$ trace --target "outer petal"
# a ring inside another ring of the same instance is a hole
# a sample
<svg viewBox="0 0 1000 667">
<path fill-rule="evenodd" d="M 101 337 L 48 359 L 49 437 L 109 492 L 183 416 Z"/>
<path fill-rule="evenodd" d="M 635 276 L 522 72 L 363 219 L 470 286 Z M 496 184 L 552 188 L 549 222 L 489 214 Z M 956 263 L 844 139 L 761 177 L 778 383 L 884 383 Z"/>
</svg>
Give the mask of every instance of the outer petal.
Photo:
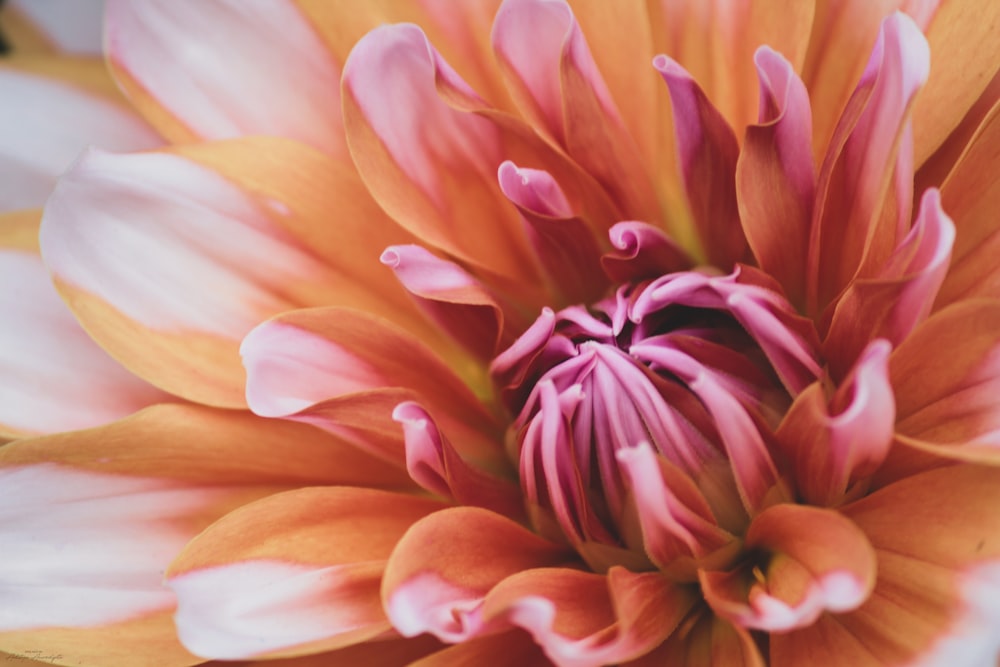
<svg viewBox="0 0 1000 667">
<path fill-rule="evenodd" d="M 437 652 L 423 659 L 413 663 L 410 667 L 478 667 L 487 663 L 493 667 L 550 667 L 552 663 L 547 659 L 541 649 L 526 632 L 515 630 L 469 640 Z"/>
<path fill-rule="evenodd" d="M 743 229 L 760 267 L 779 282 L 792 303 L 803 304 L 806 270 L 805 262 L 815 187 L 815 170 L 809 146 L 812 129 L 808 93 L 789 62 L 768 47 L 761 47 L 754 56 L 760 82 L 760 105 L 757 124 L 748 128 L 737 166 L 737 193 Z"/>
<path fill-rule="evenodd" d="M 0 68 L 0 95 L 6 102 L 0 106 L 0 125 L 8 129 L 0 135 L 0 211 L 42 206 L 55 184 L 56 179 L 85 147 L 92 144 L 114 151 L 128 151 L 152 148 L 163 142 L 158 135 L 137 116 L 109 99 L 51 78 L 32 75 L 7 68 Z"/>
<path fill-rule="evenodd" d="M 155 402 L 171 400 L 170 396 L 129 373 L 110 357 L 85 333 L 52 287 L 48 273 L 37 254 L 22 251 L 0 250 L 0 309 L 5 314 L 0 323 L 0 436 L 19 434 L 24 435 L 78 429 L 107 423 Z"/>
<path fill-rule="evenodd" d="M 195 653 L 205 657 L 236 659 L 259 655 L 283 655 L 332 649 L 368 640 L 391 630 L 380 604 L 379 584 L 386 557 L 411 523 L 444 505 L 429 499 L 366 489 L 344 487 L 303 489 L 272 496 L 233 512 L 200 535 L 171 565 L 166 580 L 179 599 L 176 620 L 181 641 Z"/>
<path fill-rule="evenodd" d="M 890 362 L 890 374 L 897 405 L 897 432 L 905 443 L 928 449 L 937 455 L 980 458 L 984 460 L 998 460 L 1000 441 L 1000 345 L 996 336 L 1000 322 L 1000 305 L 992 301 L 972 301 L 957 304 L 936 313 L 895 351 Z M 942 350 L 951 352 L 942 358 Z"/>
<path fill-rule="evenodd" d="M 112 71 L 133 102 L 164 135 L 177 143 L 194 138 L 221 139 L 253 134 L 269 134 L 297 139 L 332 154 L 344 154 L 344 140 L 337 116 L 339 110 L 338 69 L 312 27 L 291 3 L 262 3 L 249 5 L 230 1 L 196 7 L 163 0 L 136 4 L 127 0 L 108 0 L 106 31 L 107 48 Z M 160 66 L 167 59 L 173 64 L 167 68 Z"/>
<path fill-rule="evenodd" d="M 69 54 L 96 56 L 101 55 L 101 24 L 104 0 L 83 0 L 67 5 L 56 0 L 14 0 L 9 3 L 12 9 L 24 15 L 47 39 L 58 51 Z"/>
<path fill-rule="evenodd" d="M 237 353 L 237 341 L 256 323 L 280 310 L 338 298 L 331 292 L 336 286 L 332 272 L 274 222 L 269 211 L 280 204 L 259 200 L 194 162 L 164 153 L 116 156 L 93 151 L 84 155 L 61 180 L 46 209 L 41 230 L 42 254 L 64 297 L 92 336 L 130 370 L 171 392 L 200 402 L 233 407 L 241 405 L 243 379 Z"/>
<path fill-rule="evenodd" d="M 964 298 L 1000 296 L 1000 272 L 994 259 L 1000 247 L 1000 232 L 996 220 L 997 206 L 1000 206 L 1000 181 L 992 175 L 1000 145 L 1000 102 L 996 102 L 941 187 L 942 205 L 956 221 L 957 232 L 951 267 L 942 286 L 936 306 L 941 307 Z"/>
<path fill-rule="evenodd" d="M 771 660 L 776 664 L 812 664 L 824 667 L 848 663 L 865 667 L 889 664 L 912 664 L 938 650 L 951 634 L 961 636 L 973 627 L 985 631 L 979 640 L 995 638 L 995 618 L 992 625 L 962 627 L 976 596 L 970 586 L 984 584 L 982 564 L 995 563 L 1000 555 L 1000 514 L 995 510 L 1000 499 L 1000 474 L 995 468 L 961 465 L 927 472 L 893 484 L 842 510 L 867 534 L 879 558 L 878 582 L 870 600 L 854 613 L 833 617 L 829 615 L 807 629 L 771 637 Z M 978 664 L 955 660 L 963 656 L 952 653 L 950 664 Z"/>
<path fill-rule="evenodd" d="M 447 642 L 461 641 L 477 635 L 484 629 L 481 613 L 482 600 L 489 590 L 505 578 L 526 569 L 556 565 L 571 559 L 573 553 L 566 548 L 546 541 L 506 518 L 483 509 L 462 507 L 440 511 L 416 523 L 400 541 L 389 560 L 383 580 L 382 593 L 386 611 L 395 628 L 406 637 L 428 631 Z"/>
</svg>

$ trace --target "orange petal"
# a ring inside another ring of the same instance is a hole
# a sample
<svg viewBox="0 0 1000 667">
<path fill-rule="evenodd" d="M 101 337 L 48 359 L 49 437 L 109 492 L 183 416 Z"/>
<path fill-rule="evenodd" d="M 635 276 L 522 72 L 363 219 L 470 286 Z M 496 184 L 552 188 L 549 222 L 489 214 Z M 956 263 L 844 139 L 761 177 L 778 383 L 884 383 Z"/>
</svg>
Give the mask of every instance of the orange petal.
<svg viewBox="0 0 1000 667">
<path fill-rule="evenodd" d="M 207 657 L 234 659 L 260 655 L 291 655 L 328 650 L 369 640 L 391 630 L 382 610 L 379 589 L 384 562 L 403 533 L 416 521 L 446 505 L 427 498 L 353 487 L 320 487 L 279 493 L 234 511 L 202 533 L 172 562 L 166 580 L 179 599 L 176 620 L 181 641 L 194 653 Z"/>
<path fill-rule="evenodd" d="M 525 631 L 513 630 L 466 641 L 441 650 L 411 664 L 410 667 L 479 667 L 487 664 L 493 667 L 550 667 L 552 663 L 547 659 L 541 649 Z"/>
<path fill-rule="evenodd" d="M 433 637 L 424 636 L 410 639 L 381 638 L 331 651 L 296 657 L 233 662 L 227 661 L 204 663 L 204 667 L 328 667 L 334 665 L 347 665 L 363 667 L 389 667 L 397 665 L 412 665 L 412 662 L 430 654 L 437 654 L 443 645 Z"/>
<path fill-rule="evenodd" d="M 505 578 L 523 570 L 560 564 L 572 560 L 572 552 L 565 547 L 546 541 L 507 518 L 479 508 L 459 507 L 437 512 L 416 523 L 402 538 L 390 558 L 383 578 L 382 593 L 386 611 L 395 628 L 406 637 L 428 632 L 447 642 L 461 641 L 477 635 L 484 629 L 480 612 L 482 600 L 493 587 Z"/>
<path fill-rule="evenodd" d="M 732 625 L 707 611 L 693 613 L 661 647 L 643 658 L 627 663 L 624 667 L 659 667 L 666 665 L 681 667 L 715 667 L 723 665 L 737 667 L 765 667 L 766 663 L 752 635 L 747 630 Z"/>
<path fill-rule="evenodd" d="M 1000 102 L 996 102 L 987 115 L 943 184 L 941 194 L 943 207 L 955 220 L 957 231 L 951 269 L 946 277 L 936 304 L 939 308 L 961 299 L 1000 296 L 1000 276 L 995 259 L 1000 243 L 1000 235 L 995 214 L 1000 202 L 1000 181 L 992 175 L 1000 145 Z"/>
</svg>

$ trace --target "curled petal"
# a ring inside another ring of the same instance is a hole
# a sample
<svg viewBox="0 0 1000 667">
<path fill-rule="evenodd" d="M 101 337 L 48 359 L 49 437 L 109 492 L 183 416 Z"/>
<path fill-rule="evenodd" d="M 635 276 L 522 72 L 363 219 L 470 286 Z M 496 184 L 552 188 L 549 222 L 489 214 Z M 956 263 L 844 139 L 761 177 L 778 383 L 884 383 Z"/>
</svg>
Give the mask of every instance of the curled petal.
<svg viewBox="0 0 1000 667">
<path fill-rule="evenodd" d="M 771 507 L 755 518 L 744 541 L 748 549 L 759 549 L 767 554 L 766 563 L 753 573 L 753 580 L 746 584 L 747 574 L 739 572 L 701 572 L 701 581 L 706 599 L 716 613 L 742 627 L 773 632 L 782 632 L 813 624 L 823 612 L 843 613 L 856 609 L 867 600 L 875 585 L 876 556 L 864 533 L 850 521 L 834 511 L 798 505 L 783 504 Z"/>
<path fill-rule="evenodd" d="M 603 255 L 601 262 L 605 272 L 616 282 L 620 283 L 655 278 L 673 272 L 685 270 L 691 267 L 691 260 L 683 250 L 661 229 L 650 224 L 637 221 L 625 221 L 615 224 L 609 231 L 610 241 L 616 251 Z"/>
<path fill-rule="evenodd" d="M 388 631 L 390 626 L 381 609 L 379 587 L 385 561 L 397 541 L 413 522 L 442 507 L 441 503 L 425 498 L 352 487 L 324 487 L 283 492 L 231 513 L 203 533 L 173 561 L 166 577 L 179 602 L 176 618 L 180 640 L 194 653 L 208 658 L 235 659 L 259 655 L 282 655 L 332 649 L 364 641 Z"/>
<path fill-rule="evenodd" d="M 855 280 L 837 303 L 824 347 L 835 378 L 852 365 L 863 347 L 875 338 L 884 338 L 895 346 L 901 343 L 928 315 L 947 272 L 956 229 L 942 209 L 940 197 L 936 190 L 928 190 L 922 198 L 920 211 L 912 229 L 874 278 Z"/>
<path fill-rule="evenodd" d="M 809 143 L 812 134 L 811 115 L 807 90 L 787 60 L 768 47 L 760 47 L 754 57 L 760 82 L 760 106 L 758 124 L 748 127 L 736 172 L 738 201 L 743 229 L 760 267 L 779 282 L 792 303 L 803 303 L 806 271 L 805 261 L 815 188 L 815 171 Z"/>
<path fill-rule="evenodd" d="M 735 175 L 739 149 L 735 135 L 726 121 L 705 95 L 692 77 L 677 63 L 663 54 L 654 59 L 653 64 L 667 84 L 671 98 L 682 177 L 692 215 L 700 236 L 702 252 L 713 265 L 727 272 L 747 255 L 747 242 L 740 223 L 737 201 Z"/>
<path fill-rule="evenodd" d="M 478 357 L 484 359 L 492 358 L 505 340 L 504 313 L 494 298 L 484 286 L 455 263 L 438 258 L 420 246 L 390 246 L 381 254 L 381 262 L 391 268 L 401 283 L 410 293 L 423 311 L 454 339 Z"/>
<path fill-rule="evenodd" d="M 439 430 L 430 415 L 418 403 L 406 402 L 397 405 L 392 414 L 394 420 L 402 424 L 404 432 L 407 468 L 412 478 L 430 492 L 455 500 L 461 505 L 481 507 L 515 519 L 520 519 L 524 512 L 519 490 L 515 482 L 489 475 L 467 464 Z"/>
<path fill-rule="evenodd" d="M 891 348 L 885 340 L 878 340 L 869 345 L 859 358 L 856 366 L 828 403 L 823 386 L 819 383 L 812 385 L 796 399 L 776 432 L 777 442 L 795 466 L 798 489 L 808 503 L 824 506 L 835 505 L 842 500 L 852 484 L 874 473 L 887 456 L 893 438 L 896 414 L 892 388 L 889 381 L 888 360 Z"/>
<path fill-rule="evenodd" d="M 607 277 L 600 272 L 599 259 L 600 250 L 592 233 L 583 219 L 575 216 L 565 195 L 550 174 L 541 170 L 520 168 L 510 161 L 506 161 L 499 166 L 498 177 L 501 189 L 516 207 L 526 224 L 527 235 L 546 275 L 570 303 L 592 301 L 601 295 L 608 287 Z"/>
<path fill-rule="evenodd" d="M 383 579 L 382 594 L 386 612 L 396 629 L 406 637 L 428 632 L 447 642 L 462 641 L 478 635 L 485 629 L 481 611 L 483 598 L 496 584 L 509 576 L 526 569 L 559 565 L 573 557 L 565 547 L 546 541 L 506 518 L 479 508 L 460 507 L 443 510 L 417 522 L 402 538 L 390 557 Z"/>
<path fill-rule="evenodd" d="M 137 5 L 126 0 L 109 0 L 106 21 L 107 50 L 113 74 L 135 104 L 163 134 L 178 143 L 195 139 L 222 139 L 255 134 L 276 135 L 296 139 L 332 154 L 345 154 L 343 135 L 335 119 L 339 110 L 338 67 L 308 22 L 292 3 L 264 4 L 249 7 L 233 2 L 222 2 L 198 9 L 162 0 Z M 164 59 L 175 63 L 176 67 L 162 68 Z"/>
</svg>

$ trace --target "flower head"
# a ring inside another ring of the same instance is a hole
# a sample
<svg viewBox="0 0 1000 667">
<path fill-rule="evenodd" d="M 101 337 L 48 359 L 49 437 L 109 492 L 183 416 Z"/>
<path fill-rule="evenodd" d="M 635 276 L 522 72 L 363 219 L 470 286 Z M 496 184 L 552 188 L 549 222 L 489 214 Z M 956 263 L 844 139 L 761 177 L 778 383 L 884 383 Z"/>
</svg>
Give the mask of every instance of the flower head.
<svg viewBox="0 0 1000 667">
<path fill-rule="evenodd" d="M 30 612 L 6 620 L 12 648 L 63 624 L 89 658 L 107 632 L 160 636 L 178 661 L 324 655 L 325 660 L 481 664 L 947 664 L 996 657 L 989 629 L 1000 616 L 975 586 L 995 590 L 1000 552 L 997 383 L 1000 313 L 991 253 L 995 240 L 996 58 L 964 61 L 948 48 L 961 40 L 997 51 L 979 16 L 960 3 L 910 3 L 894 13 L 862 3 L 739 3 L 712 10 L 695 2 L 605 5 L 557 0 L 394 4 L 378 11 L 303 2 L 212 5 L 207 19 L 182 3 L 109 3 L 106 27 L 109 64 L 117 82 L 170 146 L 128 155 L 89 149 L 59 179 L 40 224 L 41 254 L 63 299 L 107 358 L 116 387 L 142 386 L 145 398 L 91 414 L 94 429 L 19 441 L 0 449 L 0 472 L 26 489 L 58 544 L 62 518 L 91 505 L 85 534 L 108 545 L 91 549 L 94 562 L 129 562 L 123 573 L 96 568 L 109 588 L 137 581 L 143 594 L 108 597 L 93 613 L 45 616 L 29 594 Z M 171 507 L 151 528 L 136 521 L 156 493 Z M 53 556 L 33 576 L 72 591 Z M 122 530 L 137 530 L 158 548 L 136 558 Z M 148 403 L 161 403 L 117 423 L 99 425 Z M 150 590 L 161 569 L 168 589 Z M 103 488 L 124 500 L 97 501 Z"/>
</svg>

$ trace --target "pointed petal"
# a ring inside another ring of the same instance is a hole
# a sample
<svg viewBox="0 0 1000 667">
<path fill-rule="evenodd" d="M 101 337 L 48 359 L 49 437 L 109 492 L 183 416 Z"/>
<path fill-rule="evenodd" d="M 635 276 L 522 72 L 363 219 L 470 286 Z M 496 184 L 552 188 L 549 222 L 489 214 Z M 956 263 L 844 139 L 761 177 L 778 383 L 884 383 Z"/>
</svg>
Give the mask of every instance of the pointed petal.
<svg viewBox="0 0 1000 667">
<path fill-rule="evenodd" d="M 380 261 L 393 270 L 398 280 L 414 299 L 423 312 L 453 339 L 479 358 L 485 360 L 492 359 L 505 340 L 509 343 L 513 338 L 509 331 L 505 332 L 504 312 L 485 286 L 455 263 L 437 257 L 419 245 L 394 246 L 384 249 Z"/>
<path fill-rule="evenodd" d="M 494 21 L 492 40 L 495 52 L 509 90 L 522 113 L 596 178 L 619 204 L 621 217 L 655 220 L 659 215 L 653 190 L 634 139 L 630 136 L 609 89 L 598 69 L 583 33 L 568 3 L 548 0 L 505 0 Z"/>
<path fill-rule="evenodd" d="M 405 636 L 414 636 L 427 631 L 447 642 L 460 641 L 476 635 L 482 630 L 481 602 L 489 590 L 506 577 L 526 569 L 560 564 L 572 558 L 572 553 L 565 547 L 548 542 L 508 519 L 482 509 L 462 507 L 443 510 L 417 522 L 400 541 L 389 560 L 383 579 L 382 592 L 386 612 L 396 629 Z"/>
<path fill-rule="evenodd" d="M 322 487 L 296 490 L 274 495 L 230 513 L 193 541 L 171 564 L 166 581 L 179 600 L 176 620 L 181 641 L 196 655 L 221 659 L 236 659 L 259 655 L 286 655 L 332 649 L 372 639 L 391 629 L 381 607 L 379 584 L 385 561 L 397 541 L 413 522 L 445 505 L 425 498 L 352 487 Z"/>
<path fill-rule="evenodd" d="M 40 258 L 34 253 L 0 249 L 0 310 L 5 314 L 0 323 L 0 436 L 26 435 L 85 428 L 111 422 L 153 403 L 172 400 L 171 396 L 155 388 L 127 371 L 98 346 L 79 325 L 51 285 L 50 278 Z M 1 239 L 0 245 L 7 245 L 7 239 Z"/>
<path fill-rule="evenodd" d="M 343 135 L 337 119 L 340 105 L 337 83 L 340 72 L 310 24 L 290 2 L 249 6 L 230 1 L 197 8 L 162 0 L 137 4 L 123 0 L 108 0 L 106 24 L 107 49 L 112 72 L 137 107 L 165 136 L 178 143 L 195 139 L 221 139 L 254 134 L 268 134 L 296 139 L 333 155 L 345 155 Z M 173 62 L 173 67 L 162 68 L 163 61 Z"/>
<path fill-rule="evenodd" d="M 909 226 L 912 195 L 912 140 L 909 119 L 912 101 L 928 76 L 930 55 L 926 41 L 917 25 L 906 15 L 897 12 L 884 20 L 877 41 L 862 77 L 839 121 L 819 173 L 816 206 L 813 215 L 808 261 L 810 310 L 817 313 L 837 295 L 860 270 L 873 275 L 901 240 Z"/>
<path fill-rule="evenodd" d="M 754 56 L 760 83 L 760 106 L 757 125 L 748 127 L 736 172 L 738 202 L 743 229 L 760 267 L 779 282 L 792 303 L 803 304 L 806 269 L 805 262 L 815 187 L 815 170 L 809 145 L 812 129 L 808 93 L 789 62 L 768 47 L 761 47 Z"/>
<path fill-rule="evenodd" d="M 735 185 L 736 166 L 739 149 L 734 132 L 688 72 L 677 63 L 666 56 L 660 55 L 652 62 L 667 84 L 670 94 L 682 177 L 695 225 L 700 235 L 702 253 L 713 265 L 727 272 L 747 255 L 747 243 L 740 224 Z"/>
<path fill-rule="evenodd" d="M 164 153 L 113 155 L 90 150 L 62 177 L 45 211 L 40 234 L 43 258 L 55 277 L 57 287 L 91 335 L 127 368 L 163 389 L 195 401 L 230 407 L 243 405 L 243 375 L 237 355 L 237 341 L 259 320 L 297 304 L 323 300 L 328 269 L 272 222 L 261 203 L 212 172 L 184 158 Z"/>
<path fill-rule="evenodd" d="M 717 614 L 741 627 L 779 633 L 812 625 L 824 612 L 843 613 L 856 609 L 867 600 L 874 586 L 877 566 L 876 556 L 864 533 L 850 521 L 835 511 L 799 505 L 783 504 L 770 507 L 754 519 L 746 536 L 746 549 L 764 554 L 765 562 L 755 574 L 757 579 L 747 584 L 726 572 L 701 572 L 701 584 L 706 600 Z"/>
<path fill-rule="evenodd" d="M 876 338 L 886 339 L 894 346 L 898 345 L 927 317 L 948 269 L 956 228 L 941 207 L 940 196 L 936 190 L 929 190 L 923 195 L 919 214 L 911 230 L 874 277 L 855 280 L 836 305 L 824 347 L 833 377 L 839 377 L 854 363 L 862 349 Z"/>
<path fill-rule="evenodd" d="M 87 145 L 95 145 L 113 151 L 127 151 L 148 149 L 163 143 L 158 135 L 138 117 L 122 106 L 106 98 L 56 79 L 28 74 L 9 68 L 0 68 L 0 97 L 7 101 L 0 107 L 0 124 L 10 130 L 0 134 L 0 211 L 41 207 L 51 192 L 57 178 Z"/>
<path fill-rule="evenodd" d="M 1000 305 L 992 301 L 972 301 L 957 304 L 940 311 L 929 319 L 894 352 L 890 361 L 890 374 L 897 405 L 897 432 L 903 437 L 902 442 L 928 449 L 939 456 L 972 456 L 995 461 L 1000 453 L 1000 422 L 998 404 L 1000 381 L 1000 352 L 996 333 L 1000 324 Z M 949 351 L 947 357 L 942 356 L 942 351 Z"/>
<path fill-rule="evenodd" d="M 993 106 L 943 184 L 941 192 L 942 205 L 954 219 L 957 229 L 952 265 L 946 277 L 936 304 L 937 309 L 962 299 L 981 297 L 997 297 L 1000 293 L 1000 273 L 994 260 L 1000 246 L 1000 232 L 997 228 L 995 213 L 1000 202 L 1000 182 L 992 176 L 992 166 L 1000 149 L 1000 100 Z"/>
</svg>

